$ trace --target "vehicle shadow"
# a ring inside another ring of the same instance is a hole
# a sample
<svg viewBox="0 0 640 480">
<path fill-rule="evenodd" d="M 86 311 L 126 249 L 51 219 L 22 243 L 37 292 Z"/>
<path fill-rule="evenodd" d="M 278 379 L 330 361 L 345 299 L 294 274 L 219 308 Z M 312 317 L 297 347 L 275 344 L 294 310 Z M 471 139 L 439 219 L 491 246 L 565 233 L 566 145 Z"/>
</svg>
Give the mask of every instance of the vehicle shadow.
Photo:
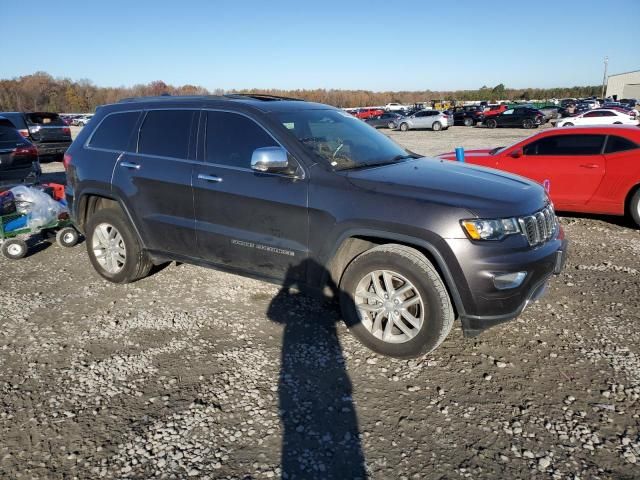
<svg viewBox="0 0 640 480">
<path fill-rule="evenodd" d="M 284 326 L 278 389 L 279 401 L 279 413 L 283 429 L 281 457 L 282 478 L 290 480 L 301 479 L 368 479 L 363 455 L 357 416 L 352 395 L 352 385 L 346 370 L 345 360 L 337 333 L 336 325 L 341 319 L 336 301 L 326 296 L 319 299 L 308 296 L 296 279 L 309 268 L 322 268 L 312 261 L 307 261 L 289 270 L 282 288 L 270 304 L 267 313 L 269 319 Z M 337 287 L 333 284 L 330 288 L 338 294 Z"/>
</svg>

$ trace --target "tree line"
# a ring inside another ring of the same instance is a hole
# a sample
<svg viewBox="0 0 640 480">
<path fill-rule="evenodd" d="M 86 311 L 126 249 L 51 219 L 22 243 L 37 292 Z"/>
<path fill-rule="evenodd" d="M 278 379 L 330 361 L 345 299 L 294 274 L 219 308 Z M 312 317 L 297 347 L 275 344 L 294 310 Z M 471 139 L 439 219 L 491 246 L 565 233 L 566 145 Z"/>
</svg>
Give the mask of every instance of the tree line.
<svg viewBox="0 0 640 480">
<path fill-rule="evenodd" d="M 45 72 L 37 72 L 33 74 L 9 79 L 0 79 L 0 111 L 43 111 L 66 112 L 93 112 L 97 106 L 115 102 L 128 97 L 147 96 L 167 94 L 172 95 L 197 95 L 235 93 L 259 93 L 297 98 L 309 101 L 324 103 L 338 107 L 349 107 L 383 105 L 393 102 L 405 104 L 435 100 L 459 101 L 540 100 L 555 98 L 580 98 L 600 95 L 601 86 L 577 86 L 573 87 L 540 89 L 536 88 L 518 89 L 507 88 L 502 84 L 492 87 L 484 86 L 476 90 L 436 91 L 431 90 L 413 91 L 393 91 L 377 92 L 365 90 L 319 89 L 305 89 L 291 90 L 269 89 L 229 90 L 216 89 L 211 91 L 201 86 L 191 85 L 173 86 L 161 81 L 154 81 L 147 84 L 138 84 L 131 87 L 100 87 L 85 79 L 77 81 L 66 78 L 55 78 Z"/>
</svg>

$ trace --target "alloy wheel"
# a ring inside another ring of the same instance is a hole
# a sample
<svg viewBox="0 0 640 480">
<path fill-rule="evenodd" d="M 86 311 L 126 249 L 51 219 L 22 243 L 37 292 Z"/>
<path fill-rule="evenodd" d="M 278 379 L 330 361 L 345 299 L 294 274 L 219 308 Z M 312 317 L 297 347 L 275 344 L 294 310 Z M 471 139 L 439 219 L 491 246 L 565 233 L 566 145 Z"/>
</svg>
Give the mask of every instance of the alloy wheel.
<svg viewBox="0 0 640 480">
<path fill-rule="evenodd" d="M 378 270 L 371 272 L 361 279 L 357 285 L 354 297 L 354 301 L 361 322 L 374 337 L 385 342 L 394 344 L 407 342 L 416 336 L 423 326 L 425 313 L 424 303 L 418 289 L 405 277 L 395 272 L 388 270 Z"/>
<path fill-rule="evenodd" d="M 121 234 L 114 226 L 108 223 L 102 223 L 96 226 L 92 239 L 92 248 L 96 259 L 102 268 L 110 274 L 117 274 L 124 268 L 126 260 L 126 247 Z"/>
</svg>

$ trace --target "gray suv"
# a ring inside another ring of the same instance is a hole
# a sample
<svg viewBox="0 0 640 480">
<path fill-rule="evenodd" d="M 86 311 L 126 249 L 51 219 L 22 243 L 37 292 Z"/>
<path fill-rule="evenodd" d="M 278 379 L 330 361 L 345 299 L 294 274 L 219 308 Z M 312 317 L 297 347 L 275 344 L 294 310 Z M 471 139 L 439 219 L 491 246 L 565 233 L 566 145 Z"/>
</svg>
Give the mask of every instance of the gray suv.
<svg viewBox="0 0 640 480">
<path fill-rule="evenodd" d="M 560 273 L 568 246 L 544 188 L 534 182 L 497 171 L 425 157 L 409 152 L 353 116 L 329 106 L 268 96 L 233 95 L 217 97 L 165 97 L 132 99 L 100 108 L 67 151 L 67 198 L 76 225 L 85 233 L 88 257 L 99 275 L 114 283 L 133 282 L 146 276 L 153 265 L 173 260 L 201 265 L 316 291 L 331 291 L 340 301 L 344 320 L 355 336 L 376 352 L 395 357 L 413 357 L 435 349 L 445 338 L 458 317 L 467 336 L 518 316 L 529 302 L 540 296 L 553 274 Z"/>
</svg>

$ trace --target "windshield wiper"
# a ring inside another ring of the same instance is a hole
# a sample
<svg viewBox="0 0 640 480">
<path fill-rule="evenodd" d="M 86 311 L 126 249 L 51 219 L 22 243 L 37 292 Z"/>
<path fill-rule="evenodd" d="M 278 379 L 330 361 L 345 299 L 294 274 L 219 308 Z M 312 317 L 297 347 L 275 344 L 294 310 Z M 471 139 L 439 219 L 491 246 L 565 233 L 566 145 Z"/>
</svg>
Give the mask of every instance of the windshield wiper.
<svg viewBox="0 0 640 480">
<path fill-rule="evenodd" d="M 387 165 L 399 162 L 399 161 L 403 160 L 419 158 L 419 156 L 412 154 L 403 154 L 390 158 L 392 159 L 377 162 L 363 163 L 349 167 L 344 167 L 339 170 L 357 170 L 361 169 Z"/>
</svg>

